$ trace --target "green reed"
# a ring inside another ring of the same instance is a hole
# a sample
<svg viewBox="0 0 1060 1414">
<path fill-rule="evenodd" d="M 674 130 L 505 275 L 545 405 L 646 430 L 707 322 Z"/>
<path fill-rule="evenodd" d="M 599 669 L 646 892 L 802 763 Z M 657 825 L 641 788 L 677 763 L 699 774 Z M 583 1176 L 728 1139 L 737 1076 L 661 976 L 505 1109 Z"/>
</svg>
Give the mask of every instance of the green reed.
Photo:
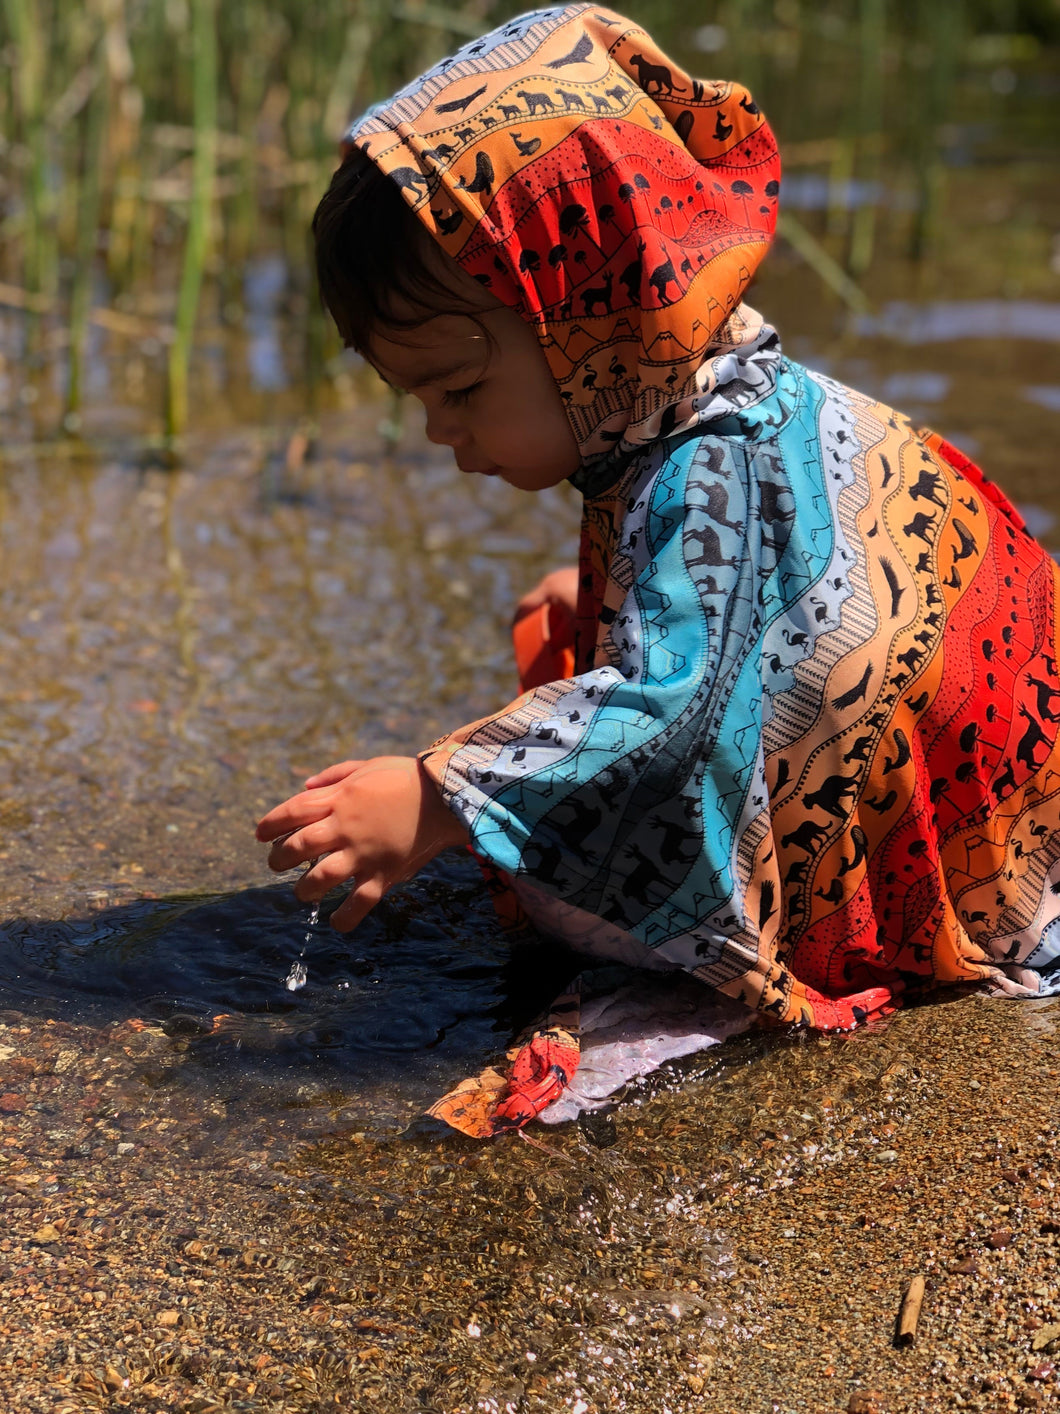
<svg viewBox="0 0 1060 1414">
<path fill-rule="evenodd" d="M 104 67 L 103 40 L 99 40 L 90 67 L 92 90 L 86 105 L 83 150 L 77 202 L 79 218 L 76 243 L 76 260 L 71 287 L 69 311 L 69 351 L 66 404 L 67 418 L 79 413 L 82 404 L 84 359 L 90 309 L 96 249 L 98 241 L 104 165 L 104 145 L 108 104 L 108 86 Z"/>
<path fill-rule="evenodd" d="M 170 438 L 184 432 L 188 410 L 188 370 L 210 233 L 216 160 L 218 56 L 216 22 L 216 0 L 192 0 L 191 13 L 193 44 L 192 76 L 194 141 L 187 229 L 177 305 L 174 337 L 169 347 L 166 430 Z"/>
<path fill-rule="evenodd" d="M 853 216 L 848 263 L 850 271 L 855 277 L 864 274 L 871 264 L 876 231 L 877 203 L 873 196 L 881 171 L 881 148 L 878 137 L 883 127 L 883 68 L 887 37 L 886 28 L 886 0 L 859 0 L 860 100 L 858 110 L 858 141 L 861 169 L 867 190 L 865 198 L 856 204 Z"/>
<path fill-rule="evenodd" d="M 924 43 L 934 59 L 925 79 L 922 107 L 924 121 L 918 132 L 917 179 L 917 208 L 909 240 L 909 255 L 918 262 L 926 257 L 936 237 L 944 199 L 945 170 L 938 140 L 952 98 L 960 47 L 964 36 L 965 0 L 936 0 L 923 13 Z"/>
<path fill-rule="evenodd" d="M 46 32 L 42 26 L 43 16 L 35 0 L 4 0 L 4 13 L 19 60 L 11 75 L 12 99 L 12 131 L 21 141 L 21 153 L 26 185 L 26 199 L 21 210 L 22 244 L 25 251 L 24 278 L 27 292 L 49 296 L 55 289 L 57 269 L 53 204 L 47 181 L 47 133 L 45 123 Z"/>
</svg>

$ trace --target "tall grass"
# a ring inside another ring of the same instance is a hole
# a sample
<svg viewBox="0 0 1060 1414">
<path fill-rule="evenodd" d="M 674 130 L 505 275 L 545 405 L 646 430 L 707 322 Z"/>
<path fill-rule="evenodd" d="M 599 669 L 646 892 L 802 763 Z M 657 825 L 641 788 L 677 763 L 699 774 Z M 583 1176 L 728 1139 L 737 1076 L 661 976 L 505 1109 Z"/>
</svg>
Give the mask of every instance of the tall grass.
<svg viewBox="0 0 1060 1414">
<path fill-rule="evenodd" d="M 247 263 L 262 252 L 284 251 L 304 316 L 305 368 L 319 374 L 327 367 L 327 335 L 307 286 L 306 226 L 334 165 L 337 138 L 348 117 L 456 45 L 526 7 L 515 0 L 178 0 L 0 0 L 0 306 L 22 310 L 22 347 L 45 363 L 55 349 L 67 347 L 65 412 L 75 414 L 85 399 L 84 373 L 90 326 L 99 324 L 118 338 L 154 339 L 169 373 L 159 419 L 176 436 L 187 426 L 196 351 L 204 329 L 239 322 Z M 727 39 L 717 52 L 697 52 L 696 33 L 705 16 L 664 0 L 630 0 L 626 7 L 695 73 L 724 73 L 752 84 L 785 140 L 787 169 L 804 165 L 831 177 L 835 200 L 827 219 L 802 218 L 788 228 L 792 246 L 849 305 L 860 303 L 854 281 L 870 281 L 884 210 L 875 200 L 853 206 L 841 199 L 851 177 L 869 185 L 884 171 L 903 174 L 917 199 L 906 242 L 914 257 L 929 254 L 946 195 L 939 137 L 977 36 L 1017 31 L 1024 53 L 1060 28 L 1060 12 L 1038 0 L 830 0 L 823 9 L 807 0 L 722 0 L 711 15 Z"/>
<path fill-rule="evenodd" d="M 188 368 L 210 233 L 217 148 L 217 94 L 218 62 L 216 20 L 216 0 L 191 0 L 193 120 L 193 151 L 187 227 L 173 338 L 169 348 L 167 392 L 166 430 L 170 437 L 178 436 L 186 427 L 188 408 Z"/>
</svg>

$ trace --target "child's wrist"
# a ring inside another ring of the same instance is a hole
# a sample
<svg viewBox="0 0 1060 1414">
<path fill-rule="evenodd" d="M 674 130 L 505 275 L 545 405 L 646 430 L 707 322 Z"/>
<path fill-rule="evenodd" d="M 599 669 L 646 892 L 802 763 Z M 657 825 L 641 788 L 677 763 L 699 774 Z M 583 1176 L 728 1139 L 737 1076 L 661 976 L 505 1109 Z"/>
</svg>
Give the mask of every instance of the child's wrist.
<svg viewBox="0 0 1060 1414">
<path fill-rule="evenodd" d="M 469 834 L 463 823 L 446 802 L 439 788 L 427 770 L 422 758 L 416 758 L 424 800 L 425 816 L 429 822 L 428 829 L 431 835 L 435 853 L 443 849 L 463 846 L 469 843 Z"/>
</svg>

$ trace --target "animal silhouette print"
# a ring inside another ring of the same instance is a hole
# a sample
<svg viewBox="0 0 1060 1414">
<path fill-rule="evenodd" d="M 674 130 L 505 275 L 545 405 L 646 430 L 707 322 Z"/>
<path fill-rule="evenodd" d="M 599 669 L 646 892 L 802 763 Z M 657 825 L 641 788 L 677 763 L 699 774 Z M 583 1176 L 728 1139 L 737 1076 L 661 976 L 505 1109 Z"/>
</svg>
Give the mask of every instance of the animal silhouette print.
<svg viewBox="0 0 1060 1414">
<path fill-rule="evenodd" d="M 551 97 L 543 92 L 535 92 L 531 93 L 524 90 L 519 90 L 516 95 L 526 103 L 528 116 L 532 116 L 538 113 L 553 109 L 555 105 Z"/>
<path fill-rule="evenodd" d="M 593 46 L 592 41 L 587 34 L 583 34 L 569 53 L 557 59 L 547 62 L 545 66 L 550 69 L 558 69 L 584 63 L 592 52 Z"/>
<path fill-rule="evenodd" d="M 621 284 L 625 287 L 629 302 L 635 304 L 639 303 L 643 273 L 643 265 L 642 258 L 647 247 L 643 241 L 637 241 L 637 257 L 625 267 L 618 277 Z"/>
<path fill-rule="evenodd" d="M 541 147 L 541 139 L 536 137 L 526 140 L 522 140 L 520 134 L 513 131 L 510 135 L 517 149 L 521 155 L 525 157 L 532 156 Z"/>
<path fill-rule="evenodd" d="M 677 279 L 672 262 L 669 258 L 656 266 L 649 276 L 649 282 L 660 302 L 664 304 L 672 302 L 666 294 L 670 283 L 677 284 Z"/>
<path fill-rule="evenodd" d="M 607 271 L 602 286 L 586 288 L 582 293 L 584 312 L 587 317 L 594 313 L 597 305 L 602 304 L 604 308 L 604 313 L 611 313 L 611 300 L 614 275 L 612 271 Z"/>
<path fill-rule="evenodd" d="M 435 112 L 439 114 L 462 113 L 478 98 L 486 92 L 487 86 L 483 85 L 472 92 L 464 96 L 456 98 L 435 106 Z"/>
<path fill-rule="evenodd" d="M 670 69 L 663 65 L 651 63 L 640 54 L 633 54 L 628 62 L 637 69 L 639 85 L 647 93 L 652 93 L 652 84 L 656 94 L 669 94 L 686 91 L 675 87 Z"/>
<path fill-rule="evenodd" d="M 803 804 L 808 809 L 821 809 L 837 818 L 843 818 L 847 812 L 846 802 L 853 799 L 858 793 L 860 781 L 860 773 L 847 777 L 839 773 L 828 777 L 816 791 L 803 795 Z"/>
<path fill-rule="evenodd" d="M 495 175 L 491 159 L 487 153 L 479 151 L 476 156 L 475 174 L 473 180 L 469 183 L 465 183 L 463 176 L 457 181 L 457 189 L 473 193 L 483 193 L 488 195 L 492 192 Z"/>
</svg>

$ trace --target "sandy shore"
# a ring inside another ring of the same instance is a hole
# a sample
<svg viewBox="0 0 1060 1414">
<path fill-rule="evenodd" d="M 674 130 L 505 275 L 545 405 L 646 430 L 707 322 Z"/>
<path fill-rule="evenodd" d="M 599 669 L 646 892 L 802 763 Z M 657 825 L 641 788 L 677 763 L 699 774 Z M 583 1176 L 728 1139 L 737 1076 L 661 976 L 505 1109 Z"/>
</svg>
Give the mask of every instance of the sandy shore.
<svg viewBox="0 0 1060 1414">
<path fill-rule="evenodd" d="M 5 1012 L 0 1033 L 0 1196 L 5 1220 L 0 1245 L 0 1383 L 11 1411 L 410 1410 L 602 1414 L 606 1411 L 874 1411 L 1041 1408 L 1060 1402 L 1053 1350 L 1059 1347 L 1057 1108 L 1060 1008 L 971 997 L 907 1012 L 876 1033 L 845 1038 L 739 1038 L 705 1059 L 669 1091 L 628 1101 L 592 1130 L 570 1126 L 481 1146 L 436 1132 L 392 1100 L 378 1124 L 380 1097 L 349 1096 L 305 1073 L 300 1088 L 253 1085 L 225 1054 L 204 1056 L 200 1041 L 120 1024 L 102 1029 Z M 927 1287 L 915 1345 L 893 1343 L 902 1291 L 920 1273 Z"/>
</svg>

